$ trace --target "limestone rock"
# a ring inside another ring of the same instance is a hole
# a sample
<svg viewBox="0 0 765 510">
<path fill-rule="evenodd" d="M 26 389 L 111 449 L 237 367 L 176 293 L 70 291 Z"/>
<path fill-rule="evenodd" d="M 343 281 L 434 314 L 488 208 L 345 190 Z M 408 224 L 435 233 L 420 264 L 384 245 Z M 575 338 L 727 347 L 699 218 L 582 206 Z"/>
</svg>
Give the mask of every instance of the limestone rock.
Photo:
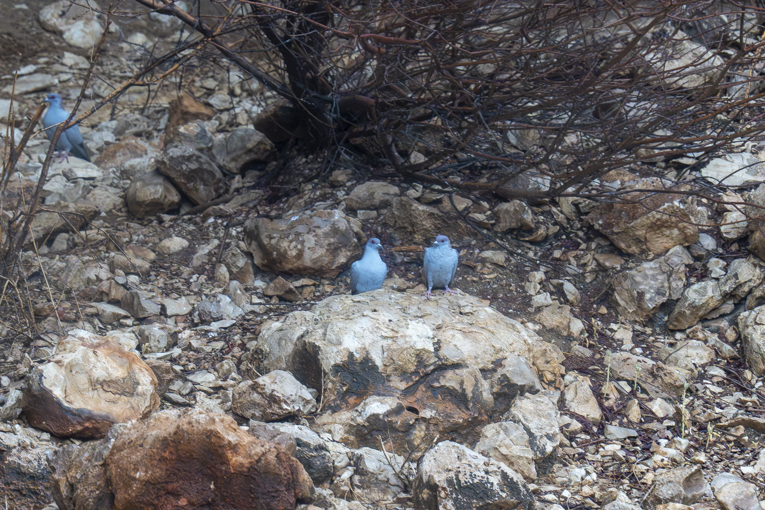
<svg viewBox="0 0 765 510">
<path fill-rule="evenodd" d="M 668 329 L 686 329 L 692 327 L 707 314 L 721 305 L 725 299 L 716 280 L 705 280 L 697 283 L 685 290 L 682 297 L 669 317 L 667 323 Z"/>
<path fill-rule="evenodd" d="M 508 412 L 503 418 L 506 421 L 511 421 L 521 424 L 530 438 L 530 446 L 535 459 L 542 459 L 550 455 L 560 442 L 560 413 L 556 404 L 551 401 L 547 395 L 541 393 L 536 395 L 525 395 L 516 399 Z"/>
<path fill-rule="evenodd" d="M 178 207 L 181 200 L 181 195 L 167 178 L 155 170 L 145 174 L 133 180 L 126 194 L 126 200 L 129 212 L 139 218 L 144 218 L 167 212 Z"/>
<path fill-rule="evenodd" d="M 351 452 L 351 464 L 355 469 L 351 481 L 352 491 L 356 499 L 378 507 L 383 505 L 387 502 L 392 501 L 400 494 L 405 492 L 406 488 L 400 477 L 414 474 L 408 472 L 404 457 L 391 452 L 384 453 L 378 450 L 370 448 L 360 448 Z"/>
<path fill-rule="evenodd" d="M 393 185 L 383 182 L 370 181 L 359 185 L 354 188 L 346 200 L 346 205 L 349 210 L 376 210 L 391 205 L 392 201 L 401 194 L 400 189 Z"/>
<path fill-rule="evenodd" d="M 611 376 L 626 381 L 633 381 L 637 378 L 638 384 L 643 388 L 653 397 L 665 397 L 670 396 L 676 398 L 682 396 L 686 384 L 693 375 L 687 371 L 676 367 L 671 367 L 660 362 L 656 362 L 650 359 L 625 352 L 614 353 L 610 358 Z"/>
<path fill-rule="evenodd" d="M 55 238 L 57 234 L 64 232 L 68 232 L 73 229 L 80 230 L 100 213 L 100 209 L 91 203 L 82 201 L 76 204 L 62 203 L 58 203 L 51 206 L 46 206 L 47 211 L 40 211 L 35 215 L 31 226 L 32 234 L 38 246 L 44 243 L 47 238 Z M 24 246 L 31 246 L 31 237 L 28 235 Z"/>
<path fill-rule="evenodd" d="M 120 169 L 129 161 L 145 157 L 149 155 L 149 149 L 142 140 L 132 136 L 128 136 L 105 148 L 94 160 L 95 165 L 104 169 Z"/>
<path fill-rule="evenodd" d="M 534 497 L 520 475 L 503 464 L 487 458 L 459 444 L 445 440 L 426 452 L 420 461 L 412 490 L 415 508 L 428 509 L 461 509 L 504 508 L 524 510 L 531 510 L 534 506 Z"/>
<path fill-rule="evenodd" d="M 241 127 L 231 132 L 215 137 L 212 150 L 215 160 L 228 172 L 234 174 L 242 173 L 246 168 L 254 162 L 265 161 L 269 152 L 274 151 L 274 145 L 260 132 L 248 127 Z"/>
<path fill-rule="evenodd" d="M 495 403 L 495 412 L 500 413 L 506 412 L 516 397 L 528 394 L 536 394 L 542 391 L 542 385 L 528 360 L 521 356 L 515 355 L 508 355 L 499 365 L 489 380 Z"/>
<path fill-rule="evenodd" d="M 685 339 L 677 342 L 671 342 L 667 343 L 659 349 L 658 354 L 659 358 L 669 365 L 678 367 L 688 371 L 695 372 L 697 368 L 701 367 L 715 361 L 716 357 L 715 351 L 702 342 L 697 340 L 689 340 Z"/>
<path fill-rule="evenodd" d="M 313 413 L 318 407 L 315 400 L 308 391 L 306 387 L 301 384 L 288 372 L 280 370 L 275 370 L 253 381 L 244 381 L 235 388 L 232 395 L 232 409 L 239 415 L 253 420 L 269 422 L 279 420 L 293 415 L 304 416 Z"/>
<path fill-rule="evenodd" d="M 752 310 L 741 313 L 738 317 L 738 325 L 742 340 L 742 348 L 745 360 L 752 371 L 759 376 L 765 375 L 765 304 Z"/>
<path fill-rule="evenodd" d="M 302 465 L 315 484 L 322 484 L 332 479 L 334 472 L 334 461 L 327 442 L 309 428 L 305 426 L 288 423 L 267 423 L 250 420 L 249 425 L 249 434 L 262 440 L 276 444 L 283 447 L 295 457 Z"/>
<path fill-rule="evenodd" d="M 396 445 L 421 444 L 436 431 L 451 432 L 467 438 L 478 435 L 477 427 L 486 423 L 494 405 L 491 393 L 509 378 L 492 376 L 510 356 L 521 356 L 538 371 L 545 383 L 557 384 L 562 373 L 561 352 L 515 321 L 503 316 L 471 296 L 462 294 L 424 301 L 418 292 L 391 292 L 382 289 L 355 296 L 336 295 L 317 303 L 311 312 L 294 312 L 281 320 L 265 325 L 258 339 L 258 347 L 264 353 L 258 371 L 286 370 L 292 372 L 304 385 L 322 392 L 324 414 L 316 420 L 325 431 L 342 422 L 349 445 L 378 446 L 370 426 Z M 538 385 L 533 376 L 526 376 L 516 385 L 530 391 Z M 388 432 L 384 432 L 394 420 L 401 420 Z M 407 388 L 418 389 L 404 395 Z"/>
<path fill-rule="evenodd" d="M 170 179 L 177 188 L 196 204 L 204 204 L 216 198 L 225 192 L 226 185 L 221 172 L 212 160 L 198 151 L 185 145 L 175 145 L 166 148 L 157 160 L 158 168 L 161 173 Z"/>
<path fill-rule="evenodd" d="M 699 236 L 698 227 L 694 225 L 693 219 L 689 212 L 692 207 L 685 196 L 671 193 L 646 193 L 630 193 L 630 203 L 603 203 L 586 217 L 591 225 L 606 236 L 622 251 L 633 254 L 660 255 L 678 245 L 687 246 L 696 242 Z M 660 183 L 649 179 L 638 184 L 626 187 L 655 188 L 664 190 Z"/>
<path fill-rule="evenodd" d="M 239 282 L 244 285 L 253 285 L 255 280 L 254 275 L 253 263 L 250 257 L 238 248 L 234 246 L 225 251 L 223 256 L 222 261 L 228 269 L 231 279 Z"/>
<path fill-rule="evenodd" d="M 712 482 L 712 487 L 715 497 L 725 510 L 761 510 L 761 506 L 758 500 L 758 489 L 755 484 L 747 482 L 738 476 L 727 473 L 723 473 L 716 476 Z"/>
<path fill-rule="evenodd" d="M 566 386 L 563 393 L 563 403 L 565 408 L 570 412 L 574 413 L 583 417 L 596 426 L 603 419 L 603 415 L 596 398 L 591 389 L 591 384 L 589 378 L 575 373 L 565 375 L 564 382 Z"/>
<path fill-rule="evenodd" d="M 298 302 L 302 300 L 301 294 L 297 291 L 293 285 L 281 277 L 278 277 L 273 281 L 262 291 L 265 296 L 275 296 L 291 302 Z"/>
<path fill-rule="evenodd" d="M 334 277 L 351 261 L 359 257 L 361 251 L 357 234 L 348 218 L 340 211 L 316 211 L 281 220 L 270 220 L 266 218 L 251 218 L 245 225 L 245 239 L 248 249 L 252 252 L 255 264 L 261 269 L 269 271 L 328 277 Z"/>
<path fill-rule="evenodd" d="M 456 213 L 445 214 L 434 207 L 428 206 L 406 197 L 397 197 L 392 201 L 390 209 L 384 218 L 385 223 L 390 226 L 392 231 L 399 235 L 403 243 L 416 244 L 426 246 L 430 246 L 438 235 L 448 232 L 453 245 L 469 238 L 468 227 L 460 220 Z"/>
<path fill-rule="evenodd" d="M 526 203 L 518 200 L 500 204 L 496 207 L 493 212 L 497 220 L 493 227 L 494 231 L 503 232 L 517 229 L 530 230 L 535 227 L 535 221 L 532 211 Z"/>
<path fill-rule="evenodd" d="M 157 247 L 157 251 L 164 255 L 171 255 L 180 251 L 188 247 L 190 243 L 185 239 L 176 236 L 162 240 Z"/>
<path fill-rule="evenodd" d="M 500 422 L 486 425 L 481 432 L 481 437 L 474 450 L 478 453 L 506 465 L 514 471 L 522 475 L 525 480 L 532 481 L 538 477 L 534 461 L 534 455 L 530 447 L 530 438 L 522 426 L 513 422 Z"/>
<path fill-rule="evenodd" d="M 24 393 L 23 406 L 25 414 L 31 425 L 61 437 L 95 438 L 103 437 L 111 425 L 141 418 L 158 407 L 160 399 L 156 393 L 157 380 L 150 368 L 133 353 L 125 351 L 120 345 L 98 336 L 82 333 L 80 337 L 68 336 L 57 345 L 54 356 L 50 361 L 38 367 L 30 374 L 28 386 Z"/>
<path fill-rule="evenodd" d="M 134 290 L 126 293 L 121 301 L 121 307 L 128 312 L 135 318 L 144 318 L 160 314 L 160 306 L 146 297 L 139 290 Z"/>
<path fill-rule="evenodd" d="M 757 156 L 744 152 L 742 153 L 729 153 L 719 158 L 712 159 L 705 167 L 701 169 L 701 175 L 714 183 L 728 187 L 733 187 L 750 184 L 759 184 L 765 181 L 765 165 Z"/>
<path fill-rule="evenodd" d="M 614 303 L 621 316 L 627 319 L 642 321 L 649 319 L 666 300 L 675 300 L 680 298 L 686 283 L 685 268 L 694 261 L 685 248 L 678 246 L 668 251 L 665 255 L 652 261 L 645 262 L 635 269 L 619 273 L 613 278 L 614 293 L 613 295 Z"/>
<path fill-rule="evenodd" d="M 710 486 L 706 481 L 701 466 L 685 466 L 666 471 L 656 476 L 652 490 L 646 498 L 645 503 L 648 508 L 654 508 L 658 505 L 669 503 L 679 503 L 687 505 L 691 505 L 697 502 L 704 496 L 710 494 Z"/>
<path fill-rule="evenodd" d="M 709 55 L 708 48 L 697 42 L 690 35 L 678 30 L 663 44 L 661 50 L 651 51 L 644 55 L 644 64 L 647 68 L 645 72 L 658 73 L 666 78 L 661 78 L 661 84 L 672 90 L 682 88 L 696 88 L 715 80 L 724 61 L 719 55 Z M 690 66 L 694 67 L 694 73 L 686 73 L 680 72 Z M 725 184 L 731 186 L 730 182 Z"/>
</svg>

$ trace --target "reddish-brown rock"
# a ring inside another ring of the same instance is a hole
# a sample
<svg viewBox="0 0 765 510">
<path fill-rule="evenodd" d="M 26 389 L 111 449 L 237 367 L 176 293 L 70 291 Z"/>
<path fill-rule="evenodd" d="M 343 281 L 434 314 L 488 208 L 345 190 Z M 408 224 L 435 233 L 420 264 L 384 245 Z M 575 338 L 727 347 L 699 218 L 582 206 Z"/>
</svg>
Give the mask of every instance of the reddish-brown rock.
<svg viewBox="0 0 765 510">
<path fill-rule="evenodd" d="M 211 108 L 201 103 L 185 93 L 169 104 L 169 117 L 167 125 L 167 129 L 185 124 L 197 120 L 210 120 L 215 115 L 215 111 Z"/>
<path fill-rule="evenodd" d="M 308 475 L 299 462 L 280 447 L 251 436 L 237 426 L 236 422 L 228 416 L 193 409 L 187 412 L 167 411 L 158 413 L 145 420 L 130 424 L 118 435 L 106 459 L 108 477 L 114 494 L 115 508 L 122 510 L 136 510 L 148 508 L 231 509 L 257 508 L 264 510 L 293 510 L 298 502 L 308 502 L 313 496 L 313 485 Z"/>
</svg>

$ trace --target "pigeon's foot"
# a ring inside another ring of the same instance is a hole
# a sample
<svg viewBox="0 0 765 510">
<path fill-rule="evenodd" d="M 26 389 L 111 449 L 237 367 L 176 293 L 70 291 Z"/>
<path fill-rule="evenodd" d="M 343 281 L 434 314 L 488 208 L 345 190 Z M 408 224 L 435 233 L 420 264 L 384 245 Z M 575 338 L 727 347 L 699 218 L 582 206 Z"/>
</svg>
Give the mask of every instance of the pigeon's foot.
<svg viewBox="0 0 765 510">
<path fill-rule="evenodd" d="M 430 290 L 427 290 L 424 294 L 428 300 L 430 300 L 432 296 L 432 294 Z"/>
<path fill-rule="evenodd" d="M 54 154 L 53 158 L 53 162 L 59 163 L 63 163 L 65 160 L 68 164 L 69 163 L 68 156 L 69 151 L 55 151 Z"/>
<path fill-rule="evenodd" d="M 450 287 L 446 286 L 445 289 L 445 294 L 453 295 L 454 293 L 454 291 L 448 288 Z"/>
</svg>

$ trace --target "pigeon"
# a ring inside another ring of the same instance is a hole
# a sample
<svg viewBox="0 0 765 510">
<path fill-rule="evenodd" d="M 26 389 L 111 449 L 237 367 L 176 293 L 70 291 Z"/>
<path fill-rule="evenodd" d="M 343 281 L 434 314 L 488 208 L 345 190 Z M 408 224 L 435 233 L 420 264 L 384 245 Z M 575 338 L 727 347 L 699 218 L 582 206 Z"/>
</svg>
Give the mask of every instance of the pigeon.
<svg viewBox="0 0 765 510">
<path fill-rule="evenodd" d="M 68 159 L 69 154 L 80 159 L 90 162 L 90 158 L 77 125 L 73 125 L 61 134 L 56 144 L 56 150 L 64 152 L 63 159 Z M 52 93 L 47 95 L 43 102 L 50 105 L 43 119 L 43 124 L 45 132 L 49 139 L 52 139 L 58 125 L 64 122 L 69 118 L 69 114 L 62 108 L 61 104 L 62 100 L 60 95 L 56 93 Z"/>
<path fill-rule="evenodd" d="M 451 247 L 448 237 L 443 235 L 438 235 L 432 247 L 426 248 L 424 257 L 423 272 L 427 285 L 427 290 L 425 294 L 429 300 L 432 296 L 431 291 L 433 287 L 445 289 L 445 293 L 452 294 L 453 292 L 448 285 L 453 281 L 458 263 L 458 252 Z"/>
<path fill-rule="evenodd" d="M 364 254 L 361 260 L 354 262 L 351 267 L 351 286 L 352 294 L 364 293 L 381 288 L 387 272 L 387 266 L 382 260 L 379 254 L 379 250 L 382 249 L 379 238 L 371 238 L 367 241 Z"/>
</svg>

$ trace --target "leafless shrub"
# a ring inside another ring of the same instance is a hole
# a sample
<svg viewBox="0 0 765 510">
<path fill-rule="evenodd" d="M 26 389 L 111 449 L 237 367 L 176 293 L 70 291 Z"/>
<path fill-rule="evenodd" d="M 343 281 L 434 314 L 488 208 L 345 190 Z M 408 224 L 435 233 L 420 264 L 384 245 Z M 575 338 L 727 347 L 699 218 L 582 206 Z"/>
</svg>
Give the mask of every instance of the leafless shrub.
<svg viewBox="0 0 765 510">
<path fill-rule="evenodd" d="M 340 155 L 375 166 L 388 165 L 409 179 L 478 191 L 493 191 L 505 197 L 544 198 L 583 193 L 598 178 L 613 169 L 666 160 L 689 154 L 700 157 L 761 135 L 762 81 L 759 58 L 763 42 L 759 37 L 762 8 L 744 3 L 708 1 L 622 2 L 589 1 L 515 2 L 410 0 L 366 2 L 339 0 L 328 2 L 231 0 L 187 13 L 168 0 L 134 0 L 156 12 L 175 16 L 202 36 L 200 43 L 214 48 L 285 101 L 280 111 L 261 127 L 275 137 L 276 124 L 302 144 L 327 148 Z M 479 169 L 482 183 L 454 179 L 454 170 L 467 167 Z M 198 14 L 216 10 L 221 14 Z"/>
</svg>

